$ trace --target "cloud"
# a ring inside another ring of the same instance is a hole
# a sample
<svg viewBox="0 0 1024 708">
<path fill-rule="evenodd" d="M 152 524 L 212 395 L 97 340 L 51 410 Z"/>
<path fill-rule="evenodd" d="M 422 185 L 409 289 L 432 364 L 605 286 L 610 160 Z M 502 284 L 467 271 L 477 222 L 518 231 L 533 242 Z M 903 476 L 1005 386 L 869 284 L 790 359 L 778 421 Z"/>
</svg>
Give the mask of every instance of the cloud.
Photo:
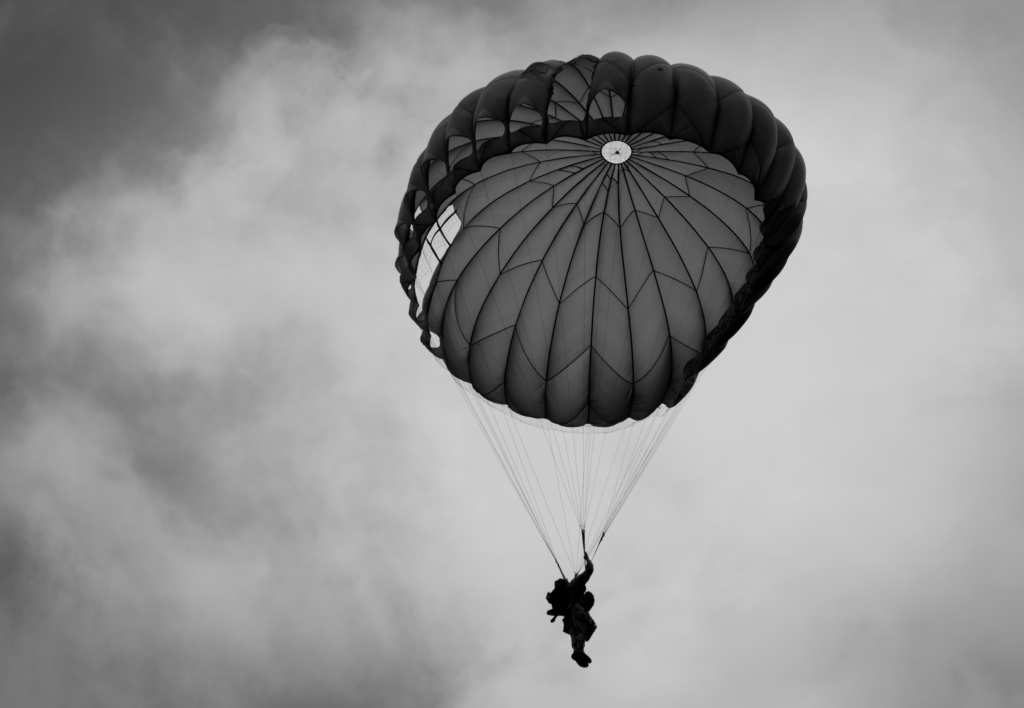
<svg viewBox="0 0 1024 708">
<path fill-rule="evenodd" d="M 176 3 L 43 0 L 38 2 L 6 4 L 0 23 L 0 90 L 7 97 L 0 121 L 0 149 L 5 165 L 0 177 L 0 209 L 28 214 L 80 180 L 92 178 L 113 157 L 139 174 L 168 168 L 164 161 L 169 152 L 197 149 L 209 136 L 207 102 L 213 99 L 219 77 L 240 58 L 250 37 L 266 30 L 289 29 L 310 36 L 342 41 L 351 35 L 352 13 L 342 5 L 314 0 L 283 4 L 259 0 L 241 5 L 227 0 Z"/>
<path fill-rule="evenodd" d="M 43 151 L 36 196 L 19 195 L 3 213 L 0 469 L 0 703 L 14 705 L 546 705 L 584 698 L 594 705 L 708 703 L 719 705 L 1014 705 L 1024 690 L 1013 670 L 1023 633 L 1013 610 L 1022 588 L 1019 459 L 1021 298 L 1010 199 L 1021 183 L 1009 167 L 1022 148 L 997 79 L 975 79 L 1000 56 L 942 45 L 962 16 L 916 25 L 913 43 L 885 4 L 843 12 L 806 7 L 645 3 L 624 14 L 617 4 L 551 6 L 538 24 L 531 4 L 495 8 L 393 3 L 358 8 L 353 25 L 326 8 L 279 19 L 277 5 L 258 5 L 236 28 L 230 8 L 206 18 L 189 9 L 37 15 L 48 33 L 86 15 L 100 29 L 25 67 L 82 65 L 54 84 L 37 68 L 18 78 L 20 89 L 101 85 L 103 101 L 59 99 L 86 111 L 80 123 L 26 106 L 13 134 L 77 147 Z M 610 534 L 594 582 L 599 604 L 594 667 L 583 673 L 568 661 L 568 641 L 543 620 L 541 597 L 554 572 L 446 376 L 419 347 L 394 270 L 394 213 L 410 167 L 436 122 L 469 90 L 532 60 L 617 50 L 695 63 L 765 99 L 791 128 L 808 161 L 812 199 L 803 242 L 786 272 L 700 386 Z M 152 37 L 167 37 L 167 52 L 116 80 L 119 68 Z M 63 173 L 71 155 L 83 156 L 88 170 Z M 152 133 L 150 163 L 132 157 Z"/>
<path fill-rule="evenodd" d="M 346 165 L 374 166 L 370 145 L 343 139 L 364 116 L 347 98 L 358 88 L 338 72 L 339 54 L 317 42 L 270 38 L 251 53 L 217 92 L 224 133 L 169 176 L 142 179 L 115 169 L 57 199 L 24 239 L 26 260 L 8 303 L 30 322 L 6 369 L 16 393 L 3 443 L 3 621 L 11 637 L 0 659 L 4 704 L 429 705 L 439 701 L 449 681 L 415 629 L 431 619 L 407 601 L 416 591 L 400 568 L 405 554 L 397 548 L 418 472 L 402 450 L 387 452 L 385 436 L 403 434 L 399 385 L 366 378 L 352 344 L 377 329 L 367 298 L 377 296 L 358 234 L 367 232 L 367 211 L 394 200 L 358 195 Z M 388 258 L 375 270 L 389 272 Z"/>
</svg>

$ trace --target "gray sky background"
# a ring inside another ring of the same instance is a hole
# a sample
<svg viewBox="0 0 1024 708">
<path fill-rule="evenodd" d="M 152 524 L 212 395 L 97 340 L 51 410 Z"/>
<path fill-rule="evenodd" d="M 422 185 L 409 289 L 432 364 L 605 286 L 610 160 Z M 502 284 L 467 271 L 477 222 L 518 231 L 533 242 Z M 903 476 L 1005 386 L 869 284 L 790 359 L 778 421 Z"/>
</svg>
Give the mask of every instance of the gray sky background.
<svg viewBox="0 0 1024 708">
<path fill-rule="evenodd" d="M 0 704 L 7 706 L 435 706 L 449 708 L 552 706 L 575 700 L 594 706 L 1010 707 L 1024 704 L 1024 371 L 1024 292 L 1020 220 L 1023 6 L 1012 2 L 666 2 L 449 3 L 209 2 L 67 2 L 0 3 L 0 578 Z M 809 204 L 802 243 L 755 315 L 704 377 L 606 540 L 592 586 L 598 597 L 589 671 L 571 664 L 568 640 L 542 615 L 554 568 L 452 383 L 420 346 L 394 271 L 394 221 L 409 169 L 437 122 L 467 93 L 500 73 L 538 60 L 614 50 L 695 64 L 764 100 L 790 128 L 808 164 Z"/>
</svg>

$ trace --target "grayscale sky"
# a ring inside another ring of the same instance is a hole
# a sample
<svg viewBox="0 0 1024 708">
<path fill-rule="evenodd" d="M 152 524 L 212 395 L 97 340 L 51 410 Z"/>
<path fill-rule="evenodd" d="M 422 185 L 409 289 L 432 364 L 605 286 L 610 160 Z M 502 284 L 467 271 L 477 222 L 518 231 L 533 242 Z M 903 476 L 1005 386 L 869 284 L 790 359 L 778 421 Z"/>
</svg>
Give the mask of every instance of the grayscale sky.
<svg viewBox="0 0 1024 708">
<path fill-rule="evenodd" d="M 11 708 L 156 706 L 495 708 L 555 705 L 891 708 L 998 708 L 1024 705 L 1024 289 L 1021 227 L 1024 4 L 1017 2 L 692 2 L 666 1 L 433 2 L 9 0 L 0 4 L 0 664 L 0 705 Z M 790 128 L 807 163 L 810 198 L 802 243 L 750 321 L 706 374 L 603 545 L 594 579 L 596 632 L 586 672 L 571 663 L 568 639 L 542 614 L 555 569 L 451 381 L 421 346 L 395 271 L 394 220 L 410 167 L 436 124 L 467 93 L 500 73 L 539 60 L 615 51 L 695 64 L 765 101 Z"/>
</svg>

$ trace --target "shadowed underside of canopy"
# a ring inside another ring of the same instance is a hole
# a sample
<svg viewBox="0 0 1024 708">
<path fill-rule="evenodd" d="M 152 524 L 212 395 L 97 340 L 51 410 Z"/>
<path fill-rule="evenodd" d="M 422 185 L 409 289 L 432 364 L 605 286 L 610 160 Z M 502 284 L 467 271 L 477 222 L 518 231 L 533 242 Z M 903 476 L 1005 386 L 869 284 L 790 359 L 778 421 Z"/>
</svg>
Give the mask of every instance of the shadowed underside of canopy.
<svg viewBox="0 0 1024 708">
<path fill-rule="evenodd" d="M 700 343 L 727 310 L 753 264 L 753 252 L 761 242 L 762 205 L 753 198 L 753 186 L 721 156 L 711 154 L 693 143 L 642 133 L 589 138 L 558 138 L 546 144 L 530 144 L 489 160 L 480 171 L 463 179 L 442 215 L 445 225 L 460 225 L 450 246 L 443 227 L 431 228 L 423 248 L 434 256 L 420 260 L 416 278 L 428 327 L 450 372 L 492 402 L 505 404 L 516 413 L 570 427 L 587 424 L 605 427 L 628 419 L 643 420 L 662 404 L 674 401 L 685 387 L 686 364 L 699 354 Z"/>
</svg>

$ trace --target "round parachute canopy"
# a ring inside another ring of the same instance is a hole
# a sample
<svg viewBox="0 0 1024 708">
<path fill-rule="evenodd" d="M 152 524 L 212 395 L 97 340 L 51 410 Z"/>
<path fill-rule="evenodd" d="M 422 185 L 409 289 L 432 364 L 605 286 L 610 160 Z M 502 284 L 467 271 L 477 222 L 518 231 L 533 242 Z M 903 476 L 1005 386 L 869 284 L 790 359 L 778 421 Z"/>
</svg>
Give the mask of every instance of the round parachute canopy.
<svg viewBox="0 0 1024 708">
<path fill-rule="evenodd" d="M 547 61 L 501 75 L 469 95 L 437 126 L 413 169 L 395 230 L 400 246 L 396 265 L 423 343 L 460 380 L 485 399 L 527 419 L 541 419 L 565 427 L 606 427 L 647 418 L 660 408 L 675 406 L 686 396 L 700 372 L 724 349 L 786 262 L 800 236 L 807 195 L 804 163 L 787 129 L 764 104 L 728 81 L 686 64 L 670 64 L 658 57 L 611 53 L 599 58 L 585 55 L 568 62 Z"/>
</svg>

